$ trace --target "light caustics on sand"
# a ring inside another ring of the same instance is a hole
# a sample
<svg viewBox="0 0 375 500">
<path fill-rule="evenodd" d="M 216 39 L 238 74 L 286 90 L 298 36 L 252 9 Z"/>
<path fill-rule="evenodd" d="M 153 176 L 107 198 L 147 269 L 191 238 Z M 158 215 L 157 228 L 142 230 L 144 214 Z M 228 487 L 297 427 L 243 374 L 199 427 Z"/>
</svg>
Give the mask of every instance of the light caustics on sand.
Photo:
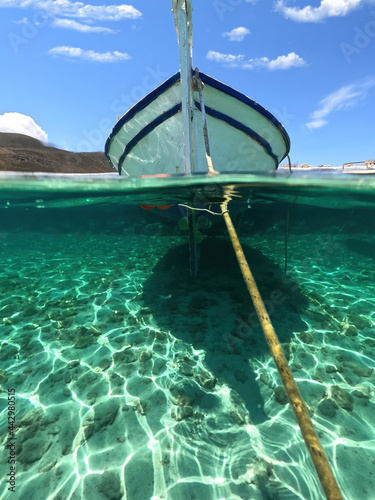
<svg viewBox="0 0 375 500">
<path fill-rule="evenodd" d="M 98 500 L 105 499 L 109 484 L 112 495 L 133 500 L 148 498 L 175 500 L 193 491 L 201 498 L 263 499 L 277 493 L 279 498 L 321 499 L 321 492 L 291 412 L 279 387 L 280 383 L 268 352 L 258 343 L 259 327 L 239 328 L 242 311 L 218 277 L 206 290 L 164 290 L 165 274 L 154 266 L 175 243 L 159 244 L 155 253 L 134 252 L 151 244 L 149 235 L 129 235 L 125 249 L 122 235 L 27 234 L 15 232 L 0 257 L 0 316 L 1 322 L 0 380 L 3 387 L 17 387 L 18 494 L 36 497 L 42 487 L 46 498 L 83 498 L 96 490 Z M 275 305 L 271 315 L 280 330 L 289 361 L 340 484 L 350 500 L 355 500 L 358 488 L 370 488 L 369 475 L 375 454 L 375 436 L 371 425 L 374 406 L 374 360 L 369 351 L 373 348 L 371 283 L 341 280 L 350 270 L 344 253 L 335 255 L 340 264 L 328 281 L 325 265 L 315 269 L 313 279 L 308 265 L 295 253 L 306 244 L 307 236 L 302 235 L 293 255 L 296 263 L 291 273 L 299 283 L 300 297 L 284 289 L 286 301 Z M 251 240 L 255 249 L 259 245 L 279 257 L 272 231 Z M 362 455 L 360 471 L 355 464 L 358 449 Z M 2 488 L 0 498 L 5 499 L 8 493 Z M 177 294 L 179 308 L 172 306 Z M 148 279 L 152 285 L 145 295 Z M 286 340 L 286 333 L 292 331 L 291 339 Z M 121 247 L 122 262 L 117 259 Z M 4 426 L 4 408 L 0 415 Z"/>
</svg>

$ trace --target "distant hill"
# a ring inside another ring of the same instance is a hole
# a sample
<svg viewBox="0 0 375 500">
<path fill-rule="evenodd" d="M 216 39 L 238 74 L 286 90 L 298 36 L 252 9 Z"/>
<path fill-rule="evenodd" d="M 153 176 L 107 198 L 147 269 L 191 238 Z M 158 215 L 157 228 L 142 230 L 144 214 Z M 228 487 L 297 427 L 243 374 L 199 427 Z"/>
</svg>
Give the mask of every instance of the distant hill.
<svg viewBox="0 0 375 500">
<path fill-rule="evenodd" d="M 12 133 L 0 133 L 0 171 L 35 172 L 70 173 L 114 173 L 103 152 L 87 153 L 75 153 L 48 146 L 36 139 L 27 135 Z"/>
<path fill-rule="evenodd" d="M 33 148 L 40 149 L 48 147 L 36 138 L 25 135 L 14 133 L 6 133 L 0 132 L 0 148 Z"/>
</svg>

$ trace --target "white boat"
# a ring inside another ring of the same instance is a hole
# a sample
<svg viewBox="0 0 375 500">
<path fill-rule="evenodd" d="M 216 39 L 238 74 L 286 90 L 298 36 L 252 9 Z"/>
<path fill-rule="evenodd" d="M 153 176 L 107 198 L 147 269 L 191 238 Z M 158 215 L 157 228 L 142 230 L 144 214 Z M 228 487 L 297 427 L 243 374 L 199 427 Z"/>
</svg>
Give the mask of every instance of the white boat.
<svg viewBox="0 0 375 500">
<path fill-rule="evenodd" d="M 183 175 L 187 176 L 238 173 L 262 173 L 277 169 L 278 165 L 289 154 L 290 140 L 283 126 L 271 113 L 247 96 L 193 68 L 192 61 L 192 9 L 191 0 L 172 0 L 173 11 L 179 45 L 180 71 L 166 81 L 134 105 L 115 125 L 106 142 L 105 153 L 111 165 L 122 175 L 130 177 L 145 177 Z M 199 263 L 201 237 L 197 220 L 197 207 L 188 207 L 187 212 L 189 231 L 190 274 L 196 276 Z"/>
<path fill-rule="evenodd" d="M 281 161 L 289 154 L 290 140 L 283 126 L 272 114 L 259 104 L 245 95 L 203 73 L 192 69 L 192 39 L 191 0 L 172 0 L 180 53 L 180 71 L 174 75 L 137 103 L 116 123 L 107 140 L 105 147 L 105 153 L 110 163 L 120 175 L 131 176 L 144 176 L 186 174 L 242 173 L 267 172 L 277 168 Z"/>
</svg>

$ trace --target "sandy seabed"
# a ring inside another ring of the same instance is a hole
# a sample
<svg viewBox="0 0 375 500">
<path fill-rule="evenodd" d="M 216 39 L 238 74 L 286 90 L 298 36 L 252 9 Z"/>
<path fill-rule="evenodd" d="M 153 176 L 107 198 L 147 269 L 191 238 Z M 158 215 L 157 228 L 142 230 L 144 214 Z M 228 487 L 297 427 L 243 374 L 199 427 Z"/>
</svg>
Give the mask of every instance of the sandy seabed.
<svg viewBox="0 0 375 500">
<path fill-rule="evenodd" d="M 228 239 L 220 228 L 203 241 L 201 267 L 198 279 L 191 279 L 188 272 L 186 235 L 170 225 L 149 217 L 143 222 L 98 232 L 97 228 L 74 229 L 74 213 L 64 229 L 52 230 L 45 226 L 0 231 L 0 287 L 1 479 L 1 499 L 8 498 L 9 455 L 7 421 L 7 390 L 16 389 L 16 466 L 14 498 L 24 499 L 157 500 L 201 500 L 290 499 L 319 500 L 324 497 L 285 393 L 252 308 Z M 253 222 L 239 219 L 239 235 L 285 353 L 344 496 L 345 500 L 371 499 L 375 488 L 375 456 L 374 293 L 373 236 L 350 225 L 326 224 L 320 229 L 301 222 L 290 234 L 288 274 L 284 277 L 284 233 L 278 224 L 250 232 Z"/>
</svg>

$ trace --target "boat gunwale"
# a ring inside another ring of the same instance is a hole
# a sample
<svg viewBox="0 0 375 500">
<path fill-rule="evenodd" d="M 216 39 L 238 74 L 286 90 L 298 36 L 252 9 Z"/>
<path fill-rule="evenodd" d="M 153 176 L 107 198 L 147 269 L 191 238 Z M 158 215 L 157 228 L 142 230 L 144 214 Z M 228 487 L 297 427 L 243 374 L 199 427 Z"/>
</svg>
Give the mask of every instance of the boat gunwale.
<svg viewBox="0 0 375 500">
<path fill-rule="evenodd" d="M 118 161 L 118 167 L 115 166 L 109 156 L 109 151 L 112 141 L 120 131 L 126 123 L 130 121 L 136 114 L 144 109 L 180 80 L 180 71 L 172 76 L 132 106 L 117 122 L 109 135 L 105 144 L 105 154 L 112 167 L 120 173 L 122 164 L 126 155 L 124 150 Z M 199 71 L 199 76 L 203 83 L 207 83 L 211 87 L 242 102 L 263 116 L 274 125 L 281 134 L 284 140 L 286 148 L 286 152 L 281 159 L 276 161 L 273 152 L 270 156 L 274 159 L 277 169 L 280 162 L 289 154 L 290 148 L 290 139 L 283 125 L 268 110 L 252 99 L 231 87 Z M 152 121 L 156 123 L 165 121 L 160 119 L 162 115 Z M 146 126 L 137 135 L 141 134 L 148 126 Z M 265 146 L 261 144 L 266 150 L 269 155 L 270 153 Z M 127 149 L 128 144 L 134 140 L 134 138 L 124 147 Z M 245 124 L 243 126 L 251 131 Z M 233 119 L 232 122 L 240 123 Z M 232 124 L 236 129 L 238 127 Z M 150 131 L 156 128 L 152 127 Z"/>
<path fill-rule="evenodd" d="M 152 91 L 142 98 L 129 109 L 117 122 L 114 126 L 107 139 L 105 144 L 105 148 L 104 152 L 107 158 L 113 167 L 113 165 L 109 157 L 109 149 L 112 141 L 124 125 L 126 123 L 132 119 L 136 114 L 144 109 L 152 102 L 156 99 L 180 80 L 180 72 L 177 72 Z"/>
<path fill-rule="evenodd" d="M 206 106 L 206 114 L 222 122 L 224 122 L 245 134 L 262 147 L 268 155 L 272 158 L 275 163 L 275 168 L 277 168 L 279 162 L 277 156 L 273 153 L 272 148 L 268 141 L 267 141 L 256 132 L 242 123 L 218 111 Z M 123 152 L 119 158 L 118 163 L 118 173 L 121 175 L 123 164 L 127 156 L 138 143 L 158 126 L 160 125 L 181 111 L 181 103 L 174 106 L 157 117 L 137 133 L 126 145 Z M 201 112 L 200 104 L 194 100 L 195 107 Z"/>
<path fill-rule="evenodd" d="M 236 129 L 242 132 L 248 136 L 254 141 L 262 147 L 270 157 L 274 160 L 276 170 L 278 167 L 279 161 L 277 157 L 273 151 L 271 146 L 269 142 L 267 141 L 254 130 L 247 126 L 241 122 L 227 115 L 208 106 L 205 106 L 205 110 L 207 115 L 211 117 L 226 123 Z M 198 102 L 194 101 L 196 108 L 201 112 L 201 106 Z M 284 156 L 282 157 L 280 161 L 286 157 Z"/>
<path fill-rule="evenodd" d="M 120 176 L 122 171 L 122 166 L 127 156 L 131 151 L 138 143 L 158 126 L 177 114 L 181 110 L 182 106 L 181 103 L 178 103 L 150 122 L 135 135 L 126 145 L 123 152 L 119 158 L 118 163 L 118 172 Z"/>
<path fill-rule="evenodd" d="M 266 118 L 280 131 L 285 143 L 286 147 L 286 153 L 282 159 L 286 157 L 290 150 L 290 139 L 288 134 L 286 130 L 282 124 L 274 115 L 261 105 L 246 95 L 224 83 L 204 73 L 199 72 L 199 76 L 203 83 L 206 83 L 210 86 L 224 93 L 233 97 L 247 105 L 253 109 L 258 112 Z"/>
</svg>

